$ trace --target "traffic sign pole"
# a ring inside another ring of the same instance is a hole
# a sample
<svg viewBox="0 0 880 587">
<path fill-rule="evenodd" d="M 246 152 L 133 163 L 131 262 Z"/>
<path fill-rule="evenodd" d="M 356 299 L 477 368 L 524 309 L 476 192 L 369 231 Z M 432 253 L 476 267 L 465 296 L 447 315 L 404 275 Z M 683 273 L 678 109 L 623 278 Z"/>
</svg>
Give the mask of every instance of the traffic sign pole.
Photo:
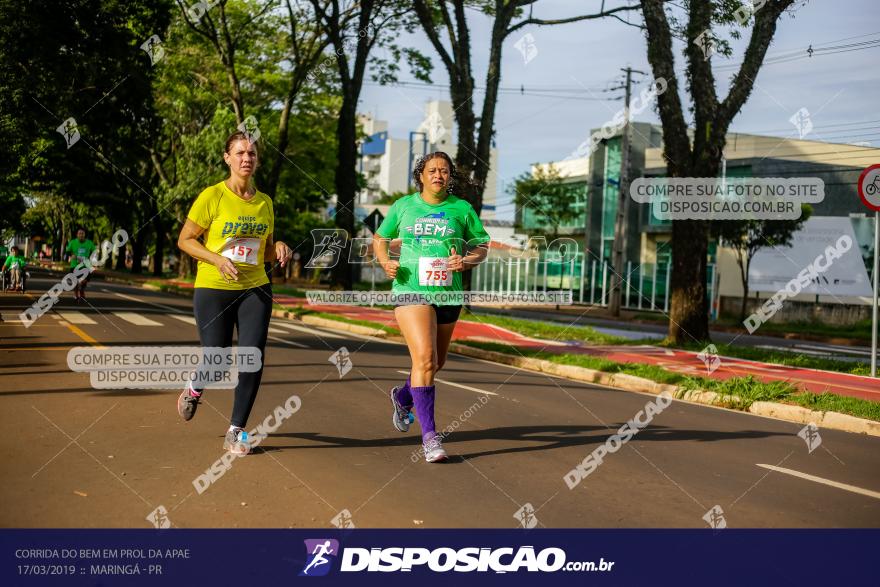
<svg viewBox="0 0 880 587">
<path fill-rule="evenodd" d="M 878 332 L 878 280 L 878 274 L 880 274 L 880 211 L 875 211 L 874 242 L 873 284 L 872 332 L 871 369 L 871 376 L 876 378 L 877 374 Z"/>
<path fill-rule="evenodd" d="M 875 164 L 864 169 L 858 180 L 857 187 L 859 196 L 865 206 L 874 211 L 875 218 L 874 231 L 873 293 L 872 320 L 871 369 L 871 377 L 877 377 L 878 349 L 878 293 L 880 278 L 880 164 Z"/>
</svg>

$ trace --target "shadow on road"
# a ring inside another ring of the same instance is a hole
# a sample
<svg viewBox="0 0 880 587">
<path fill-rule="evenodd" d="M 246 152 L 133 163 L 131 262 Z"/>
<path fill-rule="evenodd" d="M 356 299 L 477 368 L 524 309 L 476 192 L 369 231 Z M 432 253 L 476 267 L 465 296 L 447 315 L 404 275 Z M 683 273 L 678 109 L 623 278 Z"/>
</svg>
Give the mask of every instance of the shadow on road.
<svg viewBox="0 0 880 587">
<path fill-rule="evenodd" d="M 460 431 L 450 435 L 443 442 L 448 447 L 457 443 L 492 440 L 510 444 L 515 443 L 520 445 L 490 450 L 452 455 L 450 462 L 462 462 L 467 459 L 496 455 L 549 450 L 603 444 L 611 435 L 601 434 L 609 428 L 601 426 L 548 425 L 491 428 L 482 430 Z M 417 447 L 419 443 L 418 435 L 396 438 L 360 439 L 324 435 L 312 432 L 292 432 L 270 435 L 274 438 L 296 438 L 324 444 L 309 446 L 298 445 L 261 447 L 267 452 L 271 451 L 292 449 L 369 448 L 407 446 Z M 678 429 L 659 426 L 651 426 L 640 431 L 634 439 L 640 441 L 687 441 L 710 442 L 765 438 L 773 436 L 789 436 L 789 433 L 760 431 L 738 431 L 730 432 Z M 618 430 L 624 423 L 612 425 L 612 430 Z"/>
</svg>

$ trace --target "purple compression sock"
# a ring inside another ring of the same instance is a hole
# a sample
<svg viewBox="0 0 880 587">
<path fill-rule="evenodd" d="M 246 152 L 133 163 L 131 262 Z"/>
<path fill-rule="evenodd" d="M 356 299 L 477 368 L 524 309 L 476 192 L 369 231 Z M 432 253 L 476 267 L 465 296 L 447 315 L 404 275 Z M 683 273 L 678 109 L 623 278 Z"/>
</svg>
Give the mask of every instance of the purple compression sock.
<svg viewBox="0 0 880 587">
<path fill-rule="evenodd" d="M 413 405 L 413 398 L 411 393 L 410 380 L 409 376 L 404 384 L 404 385 L 398 388 L 397 399 L 400 405 L 405 408 L 411 408 Z"/>
<path fill-rule="evenodd" d="M 420 387 L 412 387 L 411 390 L 414 401 L 416 416 L 421 427 L 423 440 L 427 440 L 432 438 L 436 435 L 434 419 L 434 411 L 435 385 Z"/>
</svg>

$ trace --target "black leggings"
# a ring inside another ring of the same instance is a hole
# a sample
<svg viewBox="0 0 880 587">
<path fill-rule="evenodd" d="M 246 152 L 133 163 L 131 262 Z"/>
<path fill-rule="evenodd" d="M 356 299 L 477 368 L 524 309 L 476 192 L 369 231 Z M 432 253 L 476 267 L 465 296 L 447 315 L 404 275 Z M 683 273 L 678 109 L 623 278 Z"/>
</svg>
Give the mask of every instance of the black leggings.
<svg viewBox="0 0 880 587">
<path fill-rule="evenodd" d="M 262 376 L 269 322 L 272 308 L 272 292 L 270 283 L 259 287 L 243 290 L 224 290 L 205 288 L 196 288 L 194 295 L 194 312 L 202 347 L 232 347 L 233 328 L 238 329 L 238 347 L 258 347 L 263 355 L 260 369 L 255 372 L 240 372 L 235 391 L 233 411 L 230 423 L 234 426 L 244 428 L 255 400 Z"/>
</svg>

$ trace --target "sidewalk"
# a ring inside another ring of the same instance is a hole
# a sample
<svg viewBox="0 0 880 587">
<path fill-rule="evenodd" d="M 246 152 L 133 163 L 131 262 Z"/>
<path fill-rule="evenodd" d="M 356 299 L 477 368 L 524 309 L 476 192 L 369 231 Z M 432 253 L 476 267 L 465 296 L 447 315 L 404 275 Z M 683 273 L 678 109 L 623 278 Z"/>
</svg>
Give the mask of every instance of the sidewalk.
<svg viewBox="0 0 880 587">
<path fill-rule="evenodd" d="M 563 354 L 585 354 L 618 362 L 656 365 L 672 372 L 715 379 L 752 376 L 761 381 L 786 381 L 813 393 L 827 392 L 880 402 L 880 380 L 858 375 L 779 365 L 723 356 L 711 371 L 699 357 L 697 352 L 664 348 L 651 345 L 589 345 L 572 341 L 552 341 L 527 337 L 507 329 L 473 320 L 460 320 L 455 330 L 452 340 L 503 343 L 517 347 Z M 302 298 L 275 294 L 275 302 L 287 306 L 302 306 L 318 312 L 329 313 L 352 319 L 372 322 L 397 328 L 392 310 L 356 306 L 310 305 Z"/>
</svg>

